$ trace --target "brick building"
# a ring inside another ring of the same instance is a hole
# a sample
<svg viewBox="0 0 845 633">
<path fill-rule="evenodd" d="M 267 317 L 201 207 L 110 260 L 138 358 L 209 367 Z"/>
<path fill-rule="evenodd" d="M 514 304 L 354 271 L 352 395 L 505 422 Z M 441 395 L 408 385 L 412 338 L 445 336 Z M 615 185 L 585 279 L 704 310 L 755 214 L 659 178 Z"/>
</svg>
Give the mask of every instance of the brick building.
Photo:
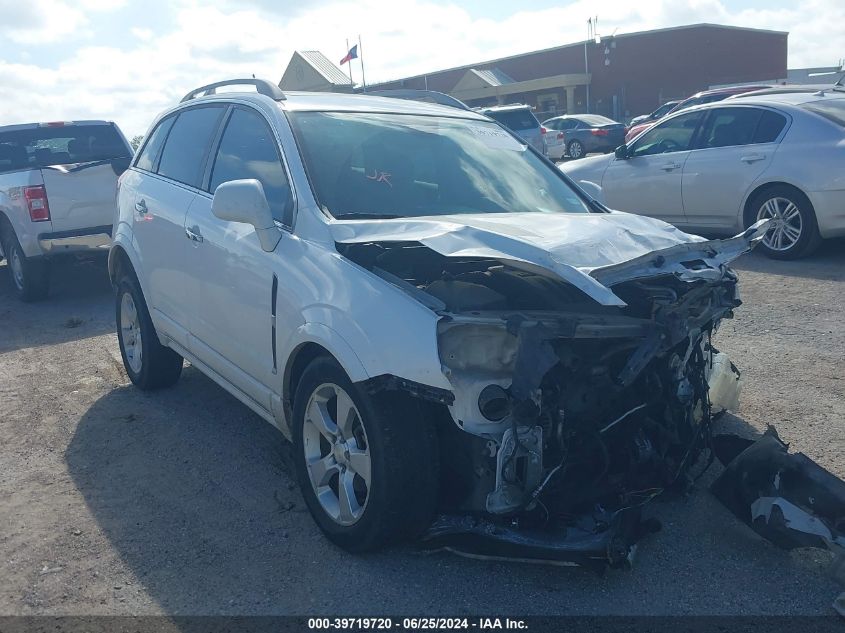
<svg viewBox="0 0 845 633">
<path fill-rule="evenodd" d="M 435 90 L 450 94 L 473 106 L 520 102 L 534 106 L 540 118 L 554 114 L 582 112 L 588 110 L 620 120 L 651 111 L 666 100 L 683 98 L 711 86 L 751 82 L 774 83 L 787 78 L 787 32 L 706 24 L 697 24 L 601 38 L 600 43 L 581 42 L 372 85 L 368 89 L 412 88 Z"/>
</svg>

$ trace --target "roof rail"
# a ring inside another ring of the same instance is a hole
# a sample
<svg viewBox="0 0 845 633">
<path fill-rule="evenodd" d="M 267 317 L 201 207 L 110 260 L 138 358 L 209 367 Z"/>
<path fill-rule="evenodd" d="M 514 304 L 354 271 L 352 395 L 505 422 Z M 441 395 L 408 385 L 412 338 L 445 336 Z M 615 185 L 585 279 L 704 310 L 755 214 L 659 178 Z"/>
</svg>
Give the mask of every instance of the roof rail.
<svg viewBox="0 0 845 633">
<path fill-rule="evenodd" d="M 285 95 L 278 86 L 267 80 L 252 78 L 243 78 L 226 80 L 202 86 L 191 91 L 181 99 L 180 103 L 183 103 L 199 96 L 205 96 L 215 94 L 217 88 L 225 86 L 236 85 L 251 85 L 255 86 L 258 93 L 269 97 L 277 101 L 286 99 Z"/>
<path fill-rule="evenodd" d="M 415 89 L 395 89 L 391 90 L 386 90 L 368 91 L 361 94 L 428 102 L 432 102 L 437 104 L 464 110 L 471 110 L 468 106 L 461 101 L 447 94 L 435 91 Z"/>
</svg>

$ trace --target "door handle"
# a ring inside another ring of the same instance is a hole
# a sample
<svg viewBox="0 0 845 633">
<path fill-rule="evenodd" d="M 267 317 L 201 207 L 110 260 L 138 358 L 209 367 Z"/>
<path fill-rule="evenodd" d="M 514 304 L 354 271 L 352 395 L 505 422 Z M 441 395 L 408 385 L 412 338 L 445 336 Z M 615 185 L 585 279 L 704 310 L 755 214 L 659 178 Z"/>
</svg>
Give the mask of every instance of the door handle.
<svg viewBox="0 0 845 633">
<path fill-rule="evenodd" d="M 135 203 L 135 211 L 142 215 L 147 214 L 148 210 L 145 200 L 141 199 Z"/>
<path fill-rule="evenodd" d="M 203 242 L 203 236 L 201 235 L 199 227 L 195 225 L 195 226 L 188 228 L 187 226 L 185 229 L 186 237 L 191 240 L 199 243 Z"/>
<path fill-rule="evenodd" d="M 672 170 L 680 168 L 681 165 L 677 163 L 666 163 L 660 168 L 666 171 L 672 171 Z"/>
<path fill-rule="evenodd" d="M 750 155 L 742 156 L 740 160 L 749 164 L 758 161 L 764 160 L 767 156 L 760 154 L 754 154 Z"/>
</svg>

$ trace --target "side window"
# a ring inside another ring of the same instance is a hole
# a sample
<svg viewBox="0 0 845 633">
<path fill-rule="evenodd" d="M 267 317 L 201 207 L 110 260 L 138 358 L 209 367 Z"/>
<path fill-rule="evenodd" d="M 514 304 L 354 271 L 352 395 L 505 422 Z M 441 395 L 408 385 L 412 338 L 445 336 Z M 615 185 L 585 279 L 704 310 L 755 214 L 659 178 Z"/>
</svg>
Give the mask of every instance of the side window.
<svg viewBox="0 0 845 633">
<path fill-rule="evenodd" d="M 176 117 L 171 116 L 161 121 L 153 131 L 144 145 L 135 164 L 139 168 L 148 171 L 153 171 L 156 159 L 163 145 L 169 131 Z"/>
<path fill-rule="evenodd" d="M 698 146 L 702 148 L 715 148 L 746 145 L 752 142 L 762 112 L 759 108 L 743 107 L 726 107 L 712 109 L 702 129 Z"/>
<path fill-rule="evenodd" d="M 238 108 L 234 110 L 223 134 L 214 164 L 210 184 L 211 193 L 223 182 L 241 179 L 256 179 L 262 184 L 274 218 L 288 226 L 292 224 L 293 199 L 291 189 L 280 156 L 276 140 L 264 118 L 252 111 Z"/>
<path fill-rule="evenodd" d="M 703 116 L 701 111 L 676 116 L 663 123 L 659 123 L 641 135 L 633 147 L 631 153 L 633 157 L 683 151 L 690 149 L 695 132 Z"/>
<path fill-rule="evenodd" d="M 786 117 L 778 113 L 768 110 L 763 110 L 754 135 L 753 143 L 770 143 L 776 140 L 787 123 Z"/>
<path fill-rule="evenodd" d="M 562 129 L 565 130 L 569 130 L 574 129 L 578 127 L 579 121 L 572 119 L 568 119 L 563 122 Z"/>
<path fill-rule="evenodd" d="M 203 159 L 224 108 L 213 106 L 195 108 L 183 111 L 178 115 L 165 144 L 158 169 L 159 174 L 196 188 L 201 185 L 203 170 Z"/>
</svg>

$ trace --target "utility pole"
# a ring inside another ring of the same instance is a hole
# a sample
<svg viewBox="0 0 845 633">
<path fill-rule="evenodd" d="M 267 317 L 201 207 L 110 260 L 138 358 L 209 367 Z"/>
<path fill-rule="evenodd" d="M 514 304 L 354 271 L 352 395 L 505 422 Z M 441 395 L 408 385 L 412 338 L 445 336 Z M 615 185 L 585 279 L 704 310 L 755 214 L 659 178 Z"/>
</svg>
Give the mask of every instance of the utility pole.
<svg viewBox="0 0 845 633">
<path fill-rule="evenodd" d="M 584 45 L 585 74 L 589 76 L 588 53 L 588 45 L 592 42 L 599 44 L 601 40 L 597 30 L 598 16 L 594 18 L 588 18 L 588 35 Z M 590 80 L 588 80 L 586 84 L 586 112 L 590 114 Z"/>
<path fill-rule="evenodd" d="M 588 35 L 585 41 L 584 46 L 585 75 L 589 75 L 588 54 L 588 43 L 592 37 L 592 18 L 588 18 Z M 587 78 L 586 89 L 586 112 L 590 113 L 590 80 Z"/>
</svg>

